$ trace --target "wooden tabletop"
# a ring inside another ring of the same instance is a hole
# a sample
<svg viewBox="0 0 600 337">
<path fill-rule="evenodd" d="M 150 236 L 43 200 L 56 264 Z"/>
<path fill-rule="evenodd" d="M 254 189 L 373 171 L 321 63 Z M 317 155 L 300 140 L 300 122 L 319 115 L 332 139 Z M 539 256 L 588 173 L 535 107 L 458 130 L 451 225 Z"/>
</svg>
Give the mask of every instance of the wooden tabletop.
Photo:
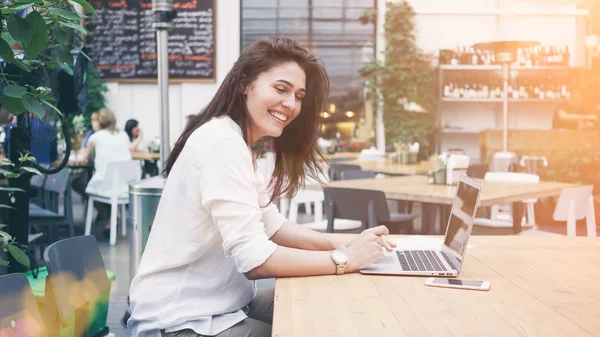
<svg viewBox="0 0 600 337">
<path fill-rule="evenodd" d="M 429 171 L 434 169 L 434 165 L 427 161 L 422 161 L 417 164 L 402 164 L 394 162 L 389 159 L 385 159 L 377 161 L 360 161 L 356 160 L 344 162 L 344 164 L 360 165 L 362 170 L 367 170 L 389 175 L 428 175 Z"/>
<path fill-rule="evenodd" d="M 160 158 L 160 153 L 151 153 L 139 152 L 135 152 L 133 153 L 132 154 L 132 158 L 138 160 L 159 160 Z"/>
<path fill-rule="evenodd" d="M 427 176 L 409 176 L 405 177 L 391 177 L 383 179 L 366 179 L 328 182 L 327 186 L 363 189 L 371 189 L 383 191 L 388 199 L 447 205 L 452 205 L 456 190 L 456 186 L 427 184 Z M 480 207 L 486 207 L 499 204 L 504 204 L 534 198 L 539 198 L 559 195 L 563 188 L 578 186 L 573 184 L 554 182 L 526 183 L 516 183 L 483 181 L 483 188 L 480 200 Z M 322 189 L 322 185 L 307 185 L 307 189 Z"/>
<path fill-rule="evenodd" d="M 424 285 L 425 277 L 350 275 L 276 279 L 272 337 L 298 337 L 321 336 L 333 337 L 384 336 L 503 336 L 600 336 L 600 292 L 597 287 L 600 276 L 600 238 L 575 237 L 474 236 L 469 243 L 475 246 L 469 249 L 459 278 L 491 281 L 490 291 L 475 291 L 428 287 Z"/>
</svg>

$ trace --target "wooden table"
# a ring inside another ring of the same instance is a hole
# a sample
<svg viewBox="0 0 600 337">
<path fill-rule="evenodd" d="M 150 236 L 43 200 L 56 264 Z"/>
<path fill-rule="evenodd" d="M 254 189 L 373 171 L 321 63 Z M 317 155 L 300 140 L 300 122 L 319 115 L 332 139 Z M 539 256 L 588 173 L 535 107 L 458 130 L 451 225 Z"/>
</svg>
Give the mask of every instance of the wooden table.
<svg viewBox="0 0 600 337">
<path fill-rule="evenodd" d="M 354 160 L 358 158 L 359 154 L 358 152 L 335 152 L 337 153 L 329 154 L 323 154 L 323 158 L 329 161 L 329 160 L 336 159 L 343 159 Z"/>
<path fill-rule="evenodd" d="M 429 161 L 423 161 L 417 164 L 402 164 L 393 162 L 388 159 L 377 161 L 357 161 L 359 160 L 344 162 L 344 164 L 352 164 L 361 166 L 361 170 L 367 170 L 389 175 L 428 175 L 429 171 L 434 169 L 434 167 Z"/>
<path fill-rule="evenodd" d="M 392 177 L 384 179 L 369 179 L 351 180 L 328 182 L 327 187 L 338 187 L 379 190 L 383 191 L 388 199 L 423 203 L 422 220 L 424 233 L 428 234 L 432 232 L 433 223 L 432 219 L 435 220 L 435 212 L 438 206 L 442 205 L 443 212 L 442 221 L 446 220 L 455 195 L 456 186 L 439 185 L 427 184 L 427 176 L 409 176 L 405 177 Z M 513 203 L 513 221 L 514 233 L 521 232 L 522 201 L 534 198 L 540 198 L 559 195 L 564 188 L 576 186 L 572 184 L 553 182 L 527 183 L 517 183 L 484 181 L 479 207 L 487 207 L 500 204 Z M 321 185 L 306 185 L 306 189 L 322 189 Z"/>
<path fill-rule="evenodd" d="M 160 158 L 160 153 L 151 153 L 139 152 L 135 152 L 133 153 L 132 154 L 132 158 L 136 160 L 159 160 Z"/>
<path fill-rule="evenodd" d="M 597 287 L 600 276 L 600 238 L 582 237 L 473 236 L 469 243 L 476 246 L 468 249 L 460 278 L 491 281 L 491 289 L 487 292 L 428 287 L 424 285 L 425 277 L 348 275 L 277 279 L 275 289 L 274 316 L 272 337 L 298 337 L 321 336 L 333 337 L 384 336 L 432 336 L 600 336 L 600 292 Z"/>
</svg>

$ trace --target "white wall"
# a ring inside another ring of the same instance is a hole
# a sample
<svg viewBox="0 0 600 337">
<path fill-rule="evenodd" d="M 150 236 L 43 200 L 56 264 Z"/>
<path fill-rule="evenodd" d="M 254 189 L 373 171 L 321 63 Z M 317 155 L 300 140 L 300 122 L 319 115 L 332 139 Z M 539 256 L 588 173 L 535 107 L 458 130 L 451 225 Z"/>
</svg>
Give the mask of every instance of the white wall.
<svg viewBox="0 0 600 337">
<path fill-rule="evenodd" d="M 583 35 L 587 32 L 585 19 L 562 15 L 568 12 L 575 12 L 575 6 L 571 4 L 559 4 L 544 0 L 408 0 L 416 11 L 417 37 L 417 45 L 427 53 L 433 53 L 438 50 L 455 48 L 459 45 L 468 46 L 481 42 L 501 40 L 534 40 L 546 45 L 563 46 L 568 45 L 571 53 L 571 66 L 585 66 L 586 58 Z M 502 128 L 502 103 L 448 103 L 440 102 L 441 125 L 449 124 L 469 130 L 496 129 Z M 551 129 L 552 114 L 557 104 L 546 103 L 509 103 L 509 129 Z M 456 148 L 464 148 L 474 161 L 479 161 L 479 138 L 477 133 L 470 134 L 443 134 L 441 140 L 441 149 Z M 379 22 L 378 34 L 383 34 L 383 22 Z M 553 13 L 561 15 L 539 15 Z"/>
<path fill-rule="evenodd" d="M 176 141 L 183 129 L 186 115 L 198 113 L 210 100 L 228 72 L 240 55 L 240 0 L 228 0 L 226 1 L 217 1 L 216 12 L 216 83 L 174 83 L 169 85 L 169 109 L 170 139 L 171 145 Z M 126 121 L 131 118 L 137 119 L 144 132 L 144 140 L 148 141 L 160 135 L 159 120 L 160 116 L 157 84 L 106 82 L 109 89 L 107 95 L 107 106 L 116 113 L 119 128 L 123 128 Z"/>
</svg>

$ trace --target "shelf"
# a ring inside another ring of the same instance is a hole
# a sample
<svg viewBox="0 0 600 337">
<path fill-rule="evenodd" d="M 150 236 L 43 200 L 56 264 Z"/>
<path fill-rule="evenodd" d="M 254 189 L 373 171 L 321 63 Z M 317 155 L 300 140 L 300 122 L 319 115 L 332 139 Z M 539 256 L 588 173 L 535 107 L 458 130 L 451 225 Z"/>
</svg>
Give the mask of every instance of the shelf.
<svg viewBox="0 0 600 337">
<path fill-rule="evenodd" d="M 498 71 L 502 70 L 502 65 L 451 65 L 445 64 L 439 66 L 441 70 L 457 70 L 463 71 L 467 70 L 476 71 Z M 580 67 L 558 66 L 533 66 L 529 67 L 511 67 L 510 70 L 513 71 L 530 71 L 549 70 L 562 71 L 569 70 L 573 71 L 583 69 Z"/>
<path fill-rule="evenodd" d="M 440 102 L 473 103 L 502 103 L 504 99 L 476 99 L 454 98 L 442 98 Z M 566 100 L 540 99 L 509 99 L 508 102 L 511 103 L 550 103 L 554 104 L 566 102 L 568 101 Z"/>
</svg>

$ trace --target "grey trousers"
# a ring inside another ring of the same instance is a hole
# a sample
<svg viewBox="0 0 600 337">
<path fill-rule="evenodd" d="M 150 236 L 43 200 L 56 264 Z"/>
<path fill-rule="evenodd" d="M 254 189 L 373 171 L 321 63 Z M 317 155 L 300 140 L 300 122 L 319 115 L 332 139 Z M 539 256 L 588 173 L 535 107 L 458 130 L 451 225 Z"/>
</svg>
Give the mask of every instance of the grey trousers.
<svg viewBox="0 0 600 337">
<path fill-rule="evenodd" d="M 228 329 L 214 336 L 217 337 L 271 337 L 274 300 L 274 289 L 258 289 L 257 295 L 249 304 L 246 312 L 249 317 Z M 168 333 L 163 332 L 161 337 L 202 337 L 205 335 L 200 335 L 189 329 Z"/>
</svg>

